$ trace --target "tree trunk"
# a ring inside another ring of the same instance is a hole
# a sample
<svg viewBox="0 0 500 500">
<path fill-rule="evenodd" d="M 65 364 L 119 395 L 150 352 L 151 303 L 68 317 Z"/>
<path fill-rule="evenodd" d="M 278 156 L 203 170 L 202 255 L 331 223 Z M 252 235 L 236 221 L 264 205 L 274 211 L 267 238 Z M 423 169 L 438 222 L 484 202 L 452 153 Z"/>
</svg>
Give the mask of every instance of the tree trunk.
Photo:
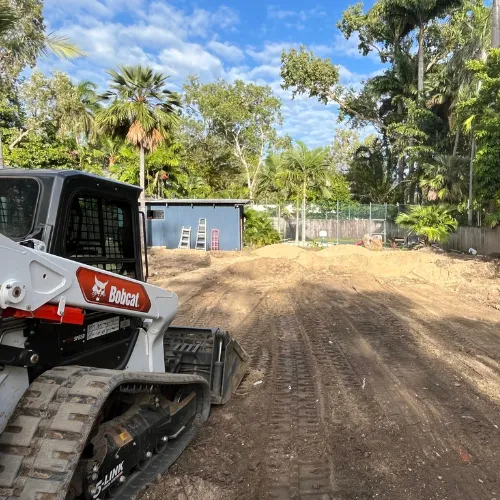
<svg viewBox="0 0 500 500">
<path fill-rule="evenodd" d="M 492 28 L 492 48 L 500 48 L 500 0 L 493 0 Z"/>
<path fill-rule="evenodd" d="M 306 238 L 306 189 L 307 185 L 304 181 L 303 187 L 303 191 L 302 210 L 302 243 L 305 248 Z"/>
<path fill-rule="evenodd" d="M 30 130 L 25 130 L 9 145 L 9 149 L 12 150 L 22 139 L 28 135 L 29 131 Z"/>
<path fill-rule="evenodd" d="M 250 178 L 250 176 L 248 173 L 247 178 L 247 182 L 249 194 L 249 198 L 250 200 L 254 200 L 254 198 L 253 193 L 254 195 L 253 185 Z"/>
<path fill-rule="evenodd" d="M 456 156 L 458 152 L 459 143 L 460 137 L 460 128 L 458 125 L 455 137 L 455 139 L 453 151 L 453 156 Z"/>
<path fill-rule="evenodd" d="M 476 141 L 473 135 L 471 144 L 470 167 L 469 189 L 468 210 L 468 225 L 471 226 L 473 225 L 473 166 L 475 154 L 476 146 Z"/>
<path fill-rule="evenodd" d="M 397 167 L 397 179 L 399 184 L 401 184 L 404 180 L 405 161 L 403 157 L 398 158 Z M 403 104 L 400 99 L 399 101 L 398 99 L 397 108 L 398 112 L 398 116 L 401 121 L 403 121 L 403 112 L 404 114 Z"/>
<path fill-rule="evenodd" d="M 146 204 L 145 181 L 145 151 L 143 146 L 141 144 L 140 149 L 140 186 L 142 190 L 141 192 L 140 199 L 141 209 L 146 217 Z"/>
<path fill-rule="evenodd" d="M 298 196 L 297 195 L 296 206 L 296 227 L 295 236 L 296 244 L 298 247 L 299 243 L 299 234 L 300 214 L 300 200 Z"/>
<path fill-rule="evenodd" d="M 3 149 L 2 140 L 2 132 L 0 129 L 0 169 L 3 169 L 4 167 Z"/>
<path fill-rule="evenodd" d="M 425 28 L 423 24 L 421 24 L 419 32 L 419 38 L 418 61 L 418 99 L 421 99 L 423 97 L 424 85 L 425 72 L 424 49 L 424 40 Z"/>
</svg>

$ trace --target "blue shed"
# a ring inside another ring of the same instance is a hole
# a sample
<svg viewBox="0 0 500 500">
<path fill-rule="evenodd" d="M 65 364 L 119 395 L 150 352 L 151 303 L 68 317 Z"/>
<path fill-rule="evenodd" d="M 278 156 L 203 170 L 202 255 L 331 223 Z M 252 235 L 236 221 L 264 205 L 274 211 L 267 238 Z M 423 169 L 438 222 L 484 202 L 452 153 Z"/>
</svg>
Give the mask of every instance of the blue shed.
<svg viewBox="0 0 500 500">
<path fill-rule="evenodd" d="M 244 207 L 250 200 L 232 199 L 159 199 L 147 201 L 147 230 L 148 246 L 160 246 L 173 249 L 178 247 L 183 227 L 191 227 L 191 248 L 195 248 L 198 225 L 200 219 L 206 219 L 207 229 L 207 250 L 211 250 L 211 237 L 213 229 L 219 229 L 219 249 L 229 251 L 243 249 L 243 229 Z"/>
</svg>

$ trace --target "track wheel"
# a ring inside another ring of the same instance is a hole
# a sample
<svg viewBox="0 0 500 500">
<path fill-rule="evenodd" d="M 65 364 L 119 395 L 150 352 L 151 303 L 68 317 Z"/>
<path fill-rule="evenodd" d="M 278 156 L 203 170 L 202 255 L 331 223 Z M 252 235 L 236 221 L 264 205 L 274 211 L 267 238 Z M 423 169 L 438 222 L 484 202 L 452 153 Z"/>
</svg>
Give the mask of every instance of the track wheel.
<svg viewBox="0 0 500 500">
<path fill-rule="evenodd" d="M 141 460 L 136 464 L 135 468 L 138 470 L 142 471 L 146 469 L 152 460 L 153 454 L 152 452 L 148 451 L 146 454 L 145 458 Z"/>
<path fill-rule="evenodd" d="M 154 450 L 156 454 L 161 454 L 166 448 L 168 444 L 168 438 L 165 436 L 164 436 L 161 441 L 157 444 Z"/>
<path fill-rule="evenodd" d="M 125 476 L 121 476 L 116 483 L 109 487 L 107 491 L 107 497 L 112 498 L 119 497 L 126 487 L 127 485 L 127 479 Z"/>
</svg>

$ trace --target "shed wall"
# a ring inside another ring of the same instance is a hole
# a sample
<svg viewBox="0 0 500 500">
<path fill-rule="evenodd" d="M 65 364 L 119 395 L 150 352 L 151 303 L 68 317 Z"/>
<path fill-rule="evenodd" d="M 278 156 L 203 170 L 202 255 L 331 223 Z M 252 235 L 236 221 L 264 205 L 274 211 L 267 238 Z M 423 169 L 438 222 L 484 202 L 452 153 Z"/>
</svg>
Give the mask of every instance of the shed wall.
<svg viewBox="0 0 500 500">
<path fill-rule="evenodd" d="M 148 246 L 161 246 L 172 249 L 178 247 L 182 226 L 191 227 L 191 248 L 195 248 L 198 223 L 200 218 L 207 218 L 207 250 L 210 250 L 212 228 L 220 230 L 220 250 L 230 251 L 235 250 L 241 250 L 241 233 L 240 229 L 241 215 L 240 207 L 221 205 L 165 205 L 148 205 L 148 210 L 163 210 L 165 215 L 163 219 L 151 219 L 147 221 Z"/>
</svg>

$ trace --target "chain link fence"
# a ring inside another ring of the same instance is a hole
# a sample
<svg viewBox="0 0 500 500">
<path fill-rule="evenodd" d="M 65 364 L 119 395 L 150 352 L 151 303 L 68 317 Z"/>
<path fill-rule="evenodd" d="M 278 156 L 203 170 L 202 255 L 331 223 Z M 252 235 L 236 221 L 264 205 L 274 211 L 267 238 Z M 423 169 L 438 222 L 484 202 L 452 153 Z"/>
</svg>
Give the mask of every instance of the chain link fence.
<svg viewBox="0 0 500 500">
<path fill-rule="evenodd" d="M 272 219 L 284 242 L 297 242 L 301 244 L 317 243 L 323 246 L 358 243 L 367 234 L 371 236 L 379 236 L 386 244 L 393 240 L 406 238 L 408 232 L 395 224 L 396 217 L 401 213 L 407 212 L 411 205 L 367 204 L 337 202 L 331 203 L 326 208 L 312 203 L 305 206 L 305 224 L 304 220 L 304 210 L 302 206 L 297 207 L 295 201 L 278 205 L 274 204 L 266 205 L 254 205 L 254 209 L 266 212 Z"/>
</svg>

